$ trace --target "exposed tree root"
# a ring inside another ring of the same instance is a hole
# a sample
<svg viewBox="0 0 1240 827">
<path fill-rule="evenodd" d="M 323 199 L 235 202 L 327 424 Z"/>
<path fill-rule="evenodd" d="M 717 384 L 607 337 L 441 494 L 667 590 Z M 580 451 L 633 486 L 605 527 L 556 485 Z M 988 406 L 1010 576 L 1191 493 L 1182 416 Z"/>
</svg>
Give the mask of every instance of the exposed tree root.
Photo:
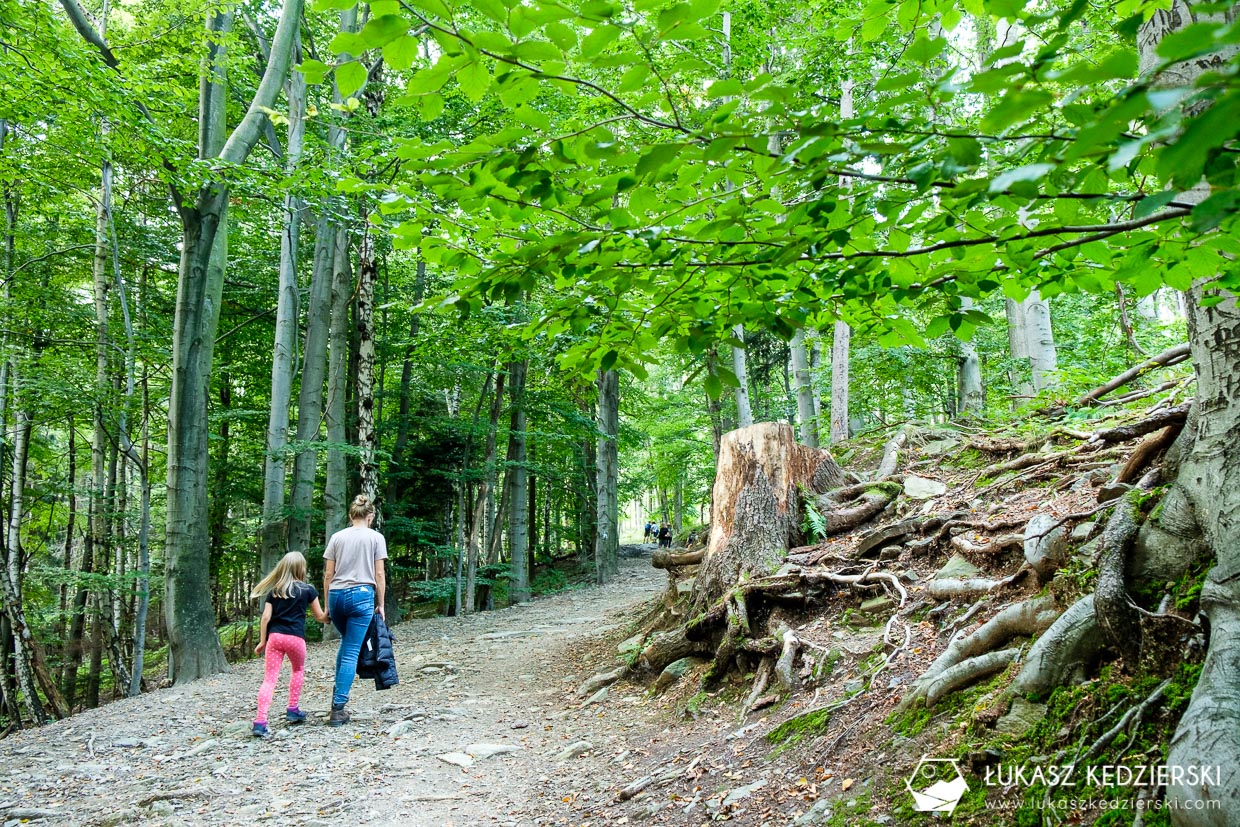
<svg viewBox="0 0 1240 827">
<path fill-rule="evenodd" d="M 1104 444 L 1128 441 L 1171 425 L 1183 426 L 1189 411 L 1190 403 L 1183 404 L 1158 411 L 1137 422 L 1097 432 L 1092 435 L 1086 446 L 1100 446 Z"/>
<path fill-rule="evenodd" d="M 1171 678 L 1162 682 L 1148 697 L 1128 711 L 1117 724 L 1097 739 L 1082 757 L 1082 761 L 1089 761 L 1099 756 L 1102 752 L 1121 732 L 1134 730 L 1138 727 L 1143 716 L 1153 705 L 1159 701 L 1167 688 L 1171 683 Z"/>
<path fill-rule="evenodd" d="M 1144 439 L 1131 454 L 1127 462 L 1116 477 L 1118 483 L 1131 483 L 1137 480 L 1148 466 L 1174 442 L 1183 428 L 1183 423 L 1170 425 Z"/>
<path fill-rule="evenodd" d="M 1156 368 L 1174 365 L 1189 358 L 1190 354 L 1189 344 L 1185 343 L 1170 348 L 1140 364 L 1120 374 L 1104 384 L 1079 397 L 1073 404 L 1077 407 L 1082 407 L 1094 403 L 1103 396 L 1128 383 L 1139 376 Z"/>
<path fill-rule="evenodd" d="M 602 688 L 611 684 L 624 677 L 628 672 L 629 668 L 628 664 L 622 664 L 616 668 L 608 672 L 597 674 L 585 681 L 577 690 L 578 697 L 588 697 Z"/>
<path fill-rule="evenodd" d="M 1017 572 L 1007 577 L 997 580 L 985 578 L 955 579 L 937 579 L 930 582 L 926 588 L 926 593 L 931 597 L 937 600 L 960 598 L 967 598 L 990 593 L 1013 583 L 1029 570 L 1028 566 L 1023 566 Z"/>
<path fill-rule="evenodd" d="M 800 684 L 795 671 L 795 661 L 801 647 L 799 639 L 791 630 L 784 630 L 782 637 L 782 651 L 774 667 L 774 673 L 781 684 L 789 693 L 795 692 Z"/>
<path fill-rule="evenodd" d="M 944 651 L 917 680 L 899 706 L 902 710 L 916 701 L 927 697 L 927 691 L 941 675 L 961 664 L 990 652 L 1015 637 L 1035 635 L 1050 627 L 1057 614 L 1053 598 L 1048 595 L 1032 598 L 1006 607 L 972 633 L 955 637 Z"/>
<path fill-rule="evenodd" d="M 700 564 L 705 554 L 705 549 L 695 551 L 674 553 L 670 551 L 659 551 L 652 554 L 651 565 L 656 568 L 667 569 Z"/>
<path fill-rule="evenodd" d="M 1103 639 L 1098 627 L 1094 606 L 1094 595 L 1090 594 L 1075 603 L 1060 615 L 1045 633 L 1041 635 L 1025 657 L 1021 670 L 1010 687 L 1010 692 L 1017 695 L 1044 695 L 1067 682 L 1070 675 L 1078 669 L 1084 669 L 1096 660 L 1103 645 Z"/>
<path fill-rule="evenodd" d="M 855 501 L 842 507 L 834 507 L 834 501 L 829 499 L 819 499 L 823 511 L 824 535 L 829 536 L 842 533 L 862 524 L 876 516 L 888 507 L 895 499 L 901 491 L 901 486 L 893 482 L 880 482 L 867 485 L 864 493 Z"/>
<path fill-rule="evenodd" d="M 1119 500 L 1103 534 L 1102 547 L 1094 604 L 1099 627 L 1107 641 L 1122 656 L 1126 670 L 1135 668 L 1139 654 L 1141 642 L 1140 615 L 1128 592 L 1128 571 L 1130 554 L 1135 538 L 1140 527 L 1138 506 L 1132 497 L 1124 497 Z M 1156 472 L 1143 478 L 1140 488 L 1152 488 Z"/>
<path fill-rule="evenodd" d="M 741 716 L 743 720 L 766 689 L 773 671 L 773 660 L 768 657 L 763 659 L 756 674 L 753 686 L 750 693 L 742 707 Z"/>
<path fill-rule="evenodd" d="M 875 474 L 875 480 L 883 480 L 896 472 L 898 466 L 900 452 L 909 437 L 909 426 L 904 426 L 884 445 L 884 452 Z"/>
<path fill-rule="evenodd" d="M 1009 534 L 994 538 L 986 543 L 974 543 L 962 535 L 957 535 L 952 538 L 951 546 L 962 553 L 1000 553 L 1015 548 L 1023 548 L 1024 540 L 1021 535 Z"/>
<path fill-rule="evenodd" d="M 1020 652 L 1020 648 L 1009 648 L 972 657 L 943 671 L 927 684 L 924 693 L 925 706 L 933 706 L 946 695 L 960 688 L 1001 670 L 1013 661 Z"/>
</svg>

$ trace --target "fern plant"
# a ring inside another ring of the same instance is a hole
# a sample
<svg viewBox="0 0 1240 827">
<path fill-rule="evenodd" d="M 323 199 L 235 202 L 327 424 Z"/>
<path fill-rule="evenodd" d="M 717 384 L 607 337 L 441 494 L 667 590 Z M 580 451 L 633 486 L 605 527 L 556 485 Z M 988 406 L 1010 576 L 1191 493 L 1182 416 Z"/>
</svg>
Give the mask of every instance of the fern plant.
<svg viewBox="0 0 1240 827">
<path fill-rule="evenodd" d="M 802 487 L 802 497 L 804 514 L 802 525 L 803 532 L 812 543 L 818 543 L 826 538 L 826 526 L 825 519 L 815 506 L 813 499 Z"/>
</svg>

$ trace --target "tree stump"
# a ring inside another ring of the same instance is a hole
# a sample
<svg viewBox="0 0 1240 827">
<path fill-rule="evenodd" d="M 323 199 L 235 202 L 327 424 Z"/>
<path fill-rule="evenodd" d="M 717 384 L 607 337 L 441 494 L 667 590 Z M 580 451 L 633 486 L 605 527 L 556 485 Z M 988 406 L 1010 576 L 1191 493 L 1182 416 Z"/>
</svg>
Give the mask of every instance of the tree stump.
<svg viewBox="0 0 1240 827">
<path fill-rule="evenodd" d="M 798 488 L 805 487 L 812 496 L 843 484 L 843 473 L 828 451 L 797 444 L 792 427 L 785 423 L 760 423 L 727 433 L 722 439 L 714 488 L 710 539 L 695 586 L 694 608 L 702 613 L 746 576 L 770 575 L 782 564 L 789 546 L 800 543 L 802 510 Z"/>
</svg>

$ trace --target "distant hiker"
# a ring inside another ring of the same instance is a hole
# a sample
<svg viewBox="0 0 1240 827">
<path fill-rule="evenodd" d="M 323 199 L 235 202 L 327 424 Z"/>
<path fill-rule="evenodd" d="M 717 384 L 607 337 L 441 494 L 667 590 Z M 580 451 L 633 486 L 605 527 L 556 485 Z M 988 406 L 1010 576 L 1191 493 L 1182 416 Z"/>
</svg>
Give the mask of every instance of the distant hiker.
<svg viewBox="0 0 1240 827">
<path fill-rule="evenodd" d="M 328 622 L 328 615 L 322 610 L 317 590 L 306 582 L 307 566 L 304 556 L 297 552 L 288 552 L 277 564 L 270 573 L 255 586 L 250 597 L 266 596 L 260 624 L 259 640 L 254 652 L 259 655 L 266 648 L 265 675 L 258 694 L 257 713 L 252 730 L 254 736 L 263 737 L 268 735 L 267 718 L 285 655 L 290 660 L 291 670 L 286 718 L 290 723 L 301 724 L 307 717 L 298 707 L 304 679 L 304 667 L 306 656 L 305 617 L 308 606 L 319 623 Z"/>
<path fill-rule="evenodd" d="M 658 533 L 659 546 L 663 548 L 670 548 L 672 533 L 670 526 L 665 523 L 660 526 Z"/>
<path fill-rule="evenodd" d="M 647 521 L 644 528 L 643 542 L 649 541 L 654 533 L 654 523 L 651 521 Z"/>
<path fill-rule="evenodd" d="M 698 536 L 696 531 L 691 531 L 688 536 L 686 542 L 686 548 L 692 548 L 695 544 L 697 542 Z"/>
<path fill-rule="evenodd" d="M 325 566 L 324 589 L 328 596 L 328 613 L 341 638 L 336 661 L 336 670 L 329 726 L 339 726 L 349 722 L 350 716 L 345 709 L 356 674 L 359 654 L 375 613 L 383 618 L 386 583 L 383 560 L 388 557 L 384 536 L 370 527 L 375 514 L 375 507 L 366 495 L 357 495 L 349 507 L 350 526 L 333 534 L 329 540 L 324 554 Z"/>
</svg>

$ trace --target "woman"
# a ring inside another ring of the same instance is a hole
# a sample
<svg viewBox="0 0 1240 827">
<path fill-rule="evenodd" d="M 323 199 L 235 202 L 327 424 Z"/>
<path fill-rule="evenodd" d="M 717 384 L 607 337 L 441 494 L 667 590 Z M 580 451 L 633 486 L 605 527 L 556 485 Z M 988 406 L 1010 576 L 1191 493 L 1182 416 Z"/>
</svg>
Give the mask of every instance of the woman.
<svg viewBox="0 0 1240 827">
<path fill-rule="evenodd" d="M 329 540 L 324 554 L 325 564 L 324 586 L 331 621 L 341 636 L 337 659 L 332 708 L 328 721 L 328 726 L 339 726 L 348 722 L 350 717 L 345 708 L 356 673 L 359 652 L 375 611 L 384 618 L 385 576 L 383 560 L 388 557 L 384 537 L 370 527 L 375 513 L 375 506 L 366 495 L 357 495 L 349 508 L 350 527 L 334 533 Z"/>
</svg>

